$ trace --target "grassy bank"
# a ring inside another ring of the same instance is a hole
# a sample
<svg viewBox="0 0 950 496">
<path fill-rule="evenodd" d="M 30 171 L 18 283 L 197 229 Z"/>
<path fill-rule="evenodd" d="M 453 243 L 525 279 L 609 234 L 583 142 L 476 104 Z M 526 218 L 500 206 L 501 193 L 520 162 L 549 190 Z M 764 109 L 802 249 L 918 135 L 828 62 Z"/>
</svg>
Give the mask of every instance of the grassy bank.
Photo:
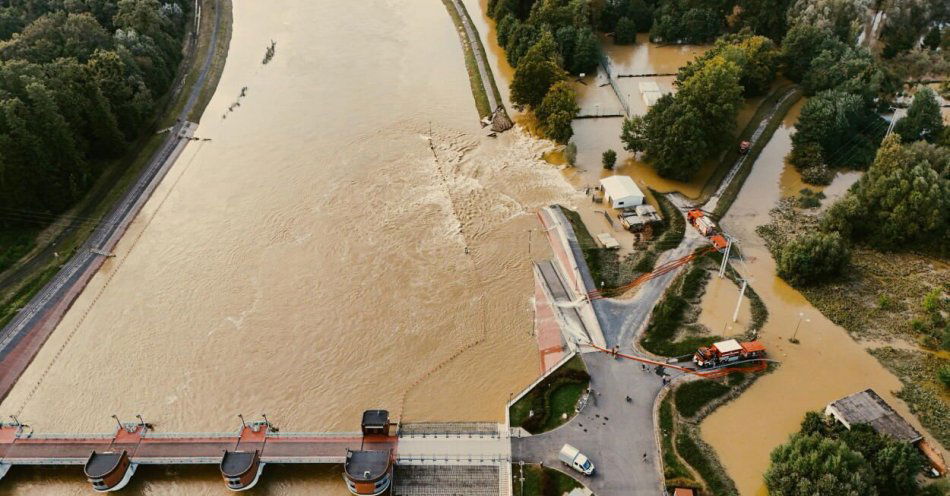
<svg viewBox="0 0 950 496">
<path fill-rule="evenodd" d="M 678 455 L 674 447 L 677 425 L 672 406 L 671 395 L 667 395 L 661 402 L 658 413 L 658 422 L 660 431 L 661 451 L 665 484 L 667 488 L 682 487 L 701 488 L 702 484 L 698 482 L 693 474 Z"/>
<path fill-rule="evenodd" d="M 760 136 L 752 145 L 743 164 L 732 181 L 725 189 L 717 204 L 713 214 L 717 218 L 722 218 L 734 202 L 751 171 L 754 164 L 762 150 L 769 142 L 791 107 L 801 98 L 802 93 L 799 87 L 790 85 L 779 87 L 763 101 L 753 118 L 740 135 L 739 142 L 750 140 L 758 125 L 774 109 L 774 113 Z M 726 156 L 723 162 L 729 166 L 724 168 L 727 172 L 739 157 L 738 147 L 734 147 Z M 721 181 L 721 177 L 715 181 L 710 181 L 714 186 L 709 194 L 713 193 Z M 793 93 L 787 100 L 781 101 L 789 92 Z"/>
<path fill-rule="evenodd" d="M 529 392 L 510 407 L 510 421 L 512 427 L 521 427 L 533 434 L 548 431 L 560 426 L 575 415 L 575 407 L 580 397 L 589 384 L 590 377 L 580 356 L 576 355 L 566 363 L 542 381 Z"/>
<path fill-rule="evenodd" d="M 10 267 L 35 247 L 37 234 L 36 229 L 24 228 L 23 227 L 0 230 L 0 273 Z"/>
<path fill-rule="evenodd" d="M 685 419 L 681 411 L 681 405 L 688 404 L 688 410 L 694 413 L 704 411 L 708 412 L 730 392 L 734 397 L 754 381 L 754 377 L 738 377 L 721 383 L 717 381 L 703 381 L 689 382 L 678 387 L 661 401 L 658 413 L 661 438 L 661 450 L 665 483 L 666 488 L 683 487 L 695 488 L 702 496 L 732 496 L 738 494 L 735 484 L 726 473 L 713 449 L 703 442 L 698 431 L 697 424 L 701 416 L 691 420 Z M 690 398 L 684 402 L 685 396 Z"/>
<path fill-rule="evenodd" d="M 930 432 L 945 449 L 950 449 L 950 405 L 947 401 L 947 388 L 937 381 L 938 370 L 948 364 L 947 353 L 943 353 L 944 359 L 934 353 L 922 351 L 900 350 L 889 347 L 870 349 L 870 353 L 899 378 L 904 387 L 895 394 L 906 402 L 925 428 Z"/>
<path fill-rule="evenodd" d="M 696 427 L 688 424 L 679 424 L 683 427 L 677 430 L 676 443 L 676 451 L 703 479 L 706 489 L 703 493 L 715 496 L 737 496 L 738 492 L 734 482 L 726 473 L 713 449 L 703 442 Z"/>
<path fill-rule="evenodd" d="M 512 464 L 513 496 L 560 496 L 574 489 L 584 487 L 581 483 L 569 476 L 555 469 L 534 464 Z"/>
<path fill-rule="evenodd" d="M 668 357 L 677 357 L 691 354 L 700 346 L 705 346 L 724 337 L 713 334 L 707 329 L 686 320 L 698 315 L 701 309 L 701 299 L 711 271 L 717 269 L 722 257 L 717 253 L 702 257 L 687 265 L 685 271 L 674 280 L 654 309 L 639 345 L 645 350 L 656 355 Z M 747 331 L 761 328 L 768 316 L 767 308 L 750 285 L 745 292 L 750 302 L 752 318 Z M 725 275 L 735 283 L 739 284 L 738 275 L 730 265 Z"/>
<path fill-rule="evenodd" d="M 194 106 L 188 116 L 188 120 L 199 123 L 205 109 L 215 92 L 223 71 L 226 61 L 232 34 L 232 12 L 233 8 L 231 0 L 222 0 L 221 5 L 221 15 L 219 29 L 208 75 Z M 202 8 L 202 14 L 201 25 L 211 29 L 214 23 L 213 1 L 204 0 L 205 7 Z M 202 61 L 200 56 L 198 62 L 193 64 L 185 81 L 184 88 L 189 88 L 196 82 L 202 67 Z M 196 53 L 201 54 L 207 53 L 210 42 L 210 36 L 199 36 Z M 183 107 L 187 98 L 179 100 L 173 115 L 177 115 Z M 204 29 L 205 33 L 209 33 L 210 29 Z M 262 45 L 262 54 L 265 49 Z"/>
<path fill-rule="evenodd" d="M 661 252 L 677 247 L 685 235 L 685 219 L 666 197 L 651 190 L 651 192 L 656 199 L 664 220 L 656 225 L 653 231 L 654 240 L 638 245 L 638 249 L 621 258 L 616 251 L 603 248 L 597 244 L 578 213 L 562 207 L 561 210 L 570 222 L 594 281 L 604 284 L 600 289 L 607 295 L 611 295 L 615 289 L 630 282 L 641 274 L 652 271 Z"/>
<path fill-rule="evenodd" d="M 94 219 L 102 219 L 124 195 L 140 174 L 164 140 L 165 135 L 147 133 L 129 146 L 129 151 L 118 159 L 100 166 L 103 172 L 91 189 L 81 201 L 57 221 L 63 226 L 58 232 L 49 234 L 45 245 L 34 247 L 28 255 L 29 260 L 18 260 L 11 269 L 11 282 L 0 290 L 0 326 L 4 325 L 54 276 L 61 265 L 85 242 L 96 226 Z M 188 98 L 187 85 L 184 90 L 167 95 L 158 103 L 162 110 L 155 118 L 152 128 L 159 129 L 172 125 Z M 179 80 L 195 80 L 206 52 L 196 51 L 185 60 L 180 68 Z M 209 73 L 204 91 L 212 93 L 224 63 L 214 69 L 219 73 Z M 214 0 L 202 0 L 202 26 L 211 26 L 204 17 L 213 13 Z M 227 10 L 222 12 L 221 28 L 230 33 L 230 0 L 222 0 Z M 208 46 L 212 29 L 202 29 L 196 46 Z M 218 43 L 214 58 L 223 60 L 226 56 L 227 44 Z M 34 230 L 24 230 L 34 241 L 42 226 Z M 11 245 L 0 245 L 0 252 L 12 251 Z"/>
<path fill-rule="evenodd" d="M 477 43 L 482 54 L 486 53 L 479 37 L 474 40 L 470 39 L 463 25 L 462 16 L 466 17 L 470 25 L 475 28 L 463 4 L 460 13 L 456 8 L 452 0 L 442 0 L 454 24 L 461 43 L 464 56 L 465 65 L 469 76 L 470 84 L 479 118 L 490 116 L 493 110 L 490 105 L 490 100 L 485 91 L 485 86 L 476 61 L 476 55 L 471 43 Z M 490 84 L 495 94 L 496 101 L 502 102 L 487 60 L 483 57 L 482 61 L 490 79 Z"/>
</svg>

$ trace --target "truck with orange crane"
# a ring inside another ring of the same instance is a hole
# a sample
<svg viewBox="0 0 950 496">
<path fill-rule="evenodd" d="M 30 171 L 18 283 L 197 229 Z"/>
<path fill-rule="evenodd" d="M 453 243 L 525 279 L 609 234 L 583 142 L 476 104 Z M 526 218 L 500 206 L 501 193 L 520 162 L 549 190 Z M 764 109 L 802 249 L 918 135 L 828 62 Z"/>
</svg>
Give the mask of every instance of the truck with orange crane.
<svg viewBox="0 0 950 496">
<path fill-rule="evenodd" d="M 697 208 L 687 211 L 687 218 L 691 225 L 695 228 L 712 243 L 715 248 L 720 251 L 725 249 L 728 244 L 727 240 L 721 233 L 714 221 L 707 216 L 705 212 Z"/>
<path fill-rule="evenodd" d="M 700 347 L 694 355 L 692 360 L 699 368 L 709 368 L 736 362 L 765 357 L 765 348 L 759 341 L 741 342 L 735 339 L 730 339 L 723 341 L 717 342 L 708 347 Z"/>
</svg>

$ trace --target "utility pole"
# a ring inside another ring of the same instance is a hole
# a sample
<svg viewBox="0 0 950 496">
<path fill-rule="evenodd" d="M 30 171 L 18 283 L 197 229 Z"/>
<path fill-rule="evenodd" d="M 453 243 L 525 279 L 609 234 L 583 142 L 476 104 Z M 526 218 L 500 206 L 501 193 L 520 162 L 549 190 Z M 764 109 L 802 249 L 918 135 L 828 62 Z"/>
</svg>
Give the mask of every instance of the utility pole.
<svg viewBox="0 0 950 496">
<path fill-rule="evenodd" d="M 727 241 L 727 245 L 725 249 L 720 267 L 718 274 L 719 278 L 723 278 L 727 267 L 732 245 L 733 243 L 733 239 L 730 235 L 725 235 Z"/>
<path fill-rule="evenodd" d="M 742 278 L 742 284 L 737 303 L 734 313 L 733 318 L 733 323 L 737 322 L 738 315 L 741 305 L 743 296 L 745 291 L 747 287 L 747 280 Z"/>
</svg>

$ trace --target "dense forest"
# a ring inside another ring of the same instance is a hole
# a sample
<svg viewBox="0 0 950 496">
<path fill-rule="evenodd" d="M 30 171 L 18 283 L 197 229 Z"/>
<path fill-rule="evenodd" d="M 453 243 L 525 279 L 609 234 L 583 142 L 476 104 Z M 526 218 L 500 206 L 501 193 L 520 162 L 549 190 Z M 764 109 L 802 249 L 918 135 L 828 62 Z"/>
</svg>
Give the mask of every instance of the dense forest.
<svg viewBox="0 0 950 496">
<path fill-rule="evenodd" d="M 179 0 L 13 0 L 0 2 L 0 214 L 0 227 L 10 227 L 36 218 L 36 214 L 62 213 L 84 195 L 108 160 L 121 156 L 131 142 L 148 130 L 159 99 L 169 90 L 182 57 L 182 43 L 190 2 Z"/>
</svg>

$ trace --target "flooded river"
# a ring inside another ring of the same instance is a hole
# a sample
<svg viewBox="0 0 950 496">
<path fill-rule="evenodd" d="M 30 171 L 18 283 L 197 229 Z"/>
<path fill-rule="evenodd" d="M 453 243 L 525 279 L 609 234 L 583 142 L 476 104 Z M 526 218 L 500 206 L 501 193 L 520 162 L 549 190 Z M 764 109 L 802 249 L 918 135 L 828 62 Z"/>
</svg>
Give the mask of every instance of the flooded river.
<svg viewBox="0 0 950 496">
<path fill-rule="evenodd" d="M 867 388 L 873 388 L 918 429 L 924 432 L 904 403 L 891 393 L 901 388 L 899 380 L 887 371 L 840 327 L 832 323 L 808 303 L 802 295 L 774 275 L 775 264 L 763 242 L 754 231 L 755 227 L 769 222 L 768 212 L 780 197 L 795 194 L 802 186 L 795 169 L 783 161 L 790 148 L 790 136 L 801 106 L 800 101 L 790 112 L 758 159 L 740 194 L 722 223 L 725 230 L 738 238 L 747 262 L 737 267 L 744 277 L 748 277 L 770 312 L 768 321 L 761 331 L 760 338 L 768 349 L 771 358 L 781 361 L 781 366 L 774 372 L 762 377 L 736 400 L 718 409 L 702 423 L 702 435 L 715 449 L 743 495 L 767 495 L 762 476 L 769 463 L 769 453 L 797 430 L 805 412 L 822 409 L 830 401 Z M 842 174 L 824 190 L 829 197 L 826 204 L 844 192 L 857 179 L 857 174 Z M 797 328 L 800 345 L 788 342 Z"/>
<path fill-rule="evenodd" d="M 543 257 L 547 245 L 528 232 L 536 227 L 535 208 L 555 202 L 571 203 L 575 192 L 555 169 L 538 158 L 549 145 L 514 129 L 495 140 L 481 136 L 457 34 L 442 2 L 350 2 L 289 0 L 277 8 L 266 2 L 235 0 L 233 37 L 224 76 L 196 134 L 211 141 L 190 144 L 115 250 L 0 408 L 5 414 L 15 413 L 38 432 L 107 432 L 113 428 L 112 413 L 127 421 L 140 413 L 160 431 L 236 431 L 239 413 L 255 418 L 262 412 L 285 430 L 357 430 L 362 409 L 385 407 L 404 420 L 502 420 L 505 401 L 537 376 L 539 355 L 532 333 L 532 257 Z M 142 470 L 126 493 L 156 495 L 227 494 L 216 468 Z M 269 494 L 346 494 L 337 468 L 316 470 L 267 468 L 261 490 Z M 13 469 L 0 488 L 0 494 L 86 494 L 89 490 L 78 469 L 47 471 Z M 266 66 L 260 62 L 271 39 L 276 40 L 276 57 Z M 246 85 L 248 94 L 232 112 L 227 111 Z M 477 342 L 453 361 L 450 357 Z"/>
</svg>

